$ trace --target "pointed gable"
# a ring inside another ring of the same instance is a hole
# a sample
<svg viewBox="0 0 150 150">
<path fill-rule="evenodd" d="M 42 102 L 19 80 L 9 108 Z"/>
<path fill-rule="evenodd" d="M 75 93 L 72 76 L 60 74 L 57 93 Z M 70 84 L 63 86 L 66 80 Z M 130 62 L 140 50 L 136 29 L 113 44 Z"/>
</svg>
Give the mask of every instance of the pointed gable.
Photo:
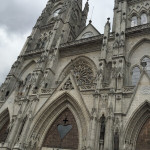
<svg viewBox="0 0 150 150">
<path fill-rule="evenodd" d="M 77 40 L 88 38 L 94 36 L 96 36 L 101 35 L 99 31 L 91 24 L 91 21 L 83 30 L 76 39 Z"/>
<path fill-rule="evenodd" d="M 149 101 L 150 103 L 150 79 L 146 71 L 142 71 L 144 72 L 142 73 L 139 81 L 135 90 L 134 94 L 132 98 L 128 112 L 129 117 L 131 114 L 132 116 L 133 111 L 134 113 L 135 108 L 137 108 L 146 101 Z"/>
</svg>

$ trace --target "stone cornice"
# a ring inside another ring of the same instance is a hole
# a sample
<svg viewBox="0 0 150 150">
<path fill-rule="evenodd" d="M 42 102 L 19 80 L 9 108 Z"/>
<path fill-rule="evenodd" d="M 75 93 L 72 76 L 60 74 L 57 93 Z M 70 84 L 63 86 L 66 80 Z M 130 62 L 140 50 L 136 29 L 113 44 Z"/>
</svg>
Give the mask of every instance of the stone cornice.
<svg viewBox="0 0 150 150">
<path fill-rule="evenodd" d="M 99 40 L 102 40 L 103 39 L 103 35 L 100 35 L 96 36 L 88 38 L 78 40 L 72 41 L 74 42 L 65 43 L 60 45 L 60 49 L 64 48 L 68 48 L 69 47 L 81 45 L 91 42 Z"/>
<path fill-rule="evenodd" d="M 55 23 L 49 23 L 51 24 L 47 24 L 40 27 L 40 30 L 44 30 L 47 29 L 52 30 L 54 26 Z"/>
<path fill-rule="evenodd" d="M 29 57 L 37 55 L 42 53 L 43 52 L 45 51 L 42 49 L 36 49 L 34 50 L 26 51 L 24 55 L 21 55 L 21 57 Z"/>
<path fill-rule="evenodd" d="M 127 0 L 128 4 L 133 5 L 131 4 L 135 4 L 141 2 L 148 1 L 146 0 Z"/>
<path fill-rule="evenodd" d="M 150 33 L 150 23 L 148 24 L 140 25 L 135 27 L 127 28 L 126 30 L 126 34 L 127 38 L 129 36 L 135 36 L 135 34 L 140 34 L 138 35 L 143 34 L 145 34 Z"/>
</svg>

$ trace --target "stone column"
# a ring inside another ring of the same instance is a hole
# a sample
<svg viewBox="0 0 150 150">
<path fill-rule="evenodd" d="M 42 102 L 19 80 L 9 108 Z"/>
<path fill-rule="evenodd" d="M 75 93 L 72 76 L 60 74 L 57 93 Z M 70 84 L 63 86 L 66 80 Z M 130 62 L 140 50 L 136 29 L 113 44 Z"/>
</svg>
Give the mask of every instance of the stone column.
<svg viewBox="0 0 150 150">
<path fill-rule="evenodd" d="M 10 133 L 9 134 L 5 144 L 8 145 L 9 148 L 11 148 L 14 144 L 17 137 L 18 131 L 18 130 L 20 123 L 21 115 L 18 115 L 18 116 L 15 123 L 14 124 Z"/>
<path fill-rule="evenodd" d="M 28 118 L 25 125 L 22 133 L 21 132 L 21 136 L 20 139 L 18 143 L 19 143 L 19 147 L 17 147 L 17 149 L 22 150 L 24 147 L 24 145 L 26 138 L 29 128 L 31 120 L 31 114 L 29 114 Z"/>
<path fill-rule="evenodd" d="M 108 115 L 106 125 L 105 135 L 104 144 L 104 150 L 113 150 L 113 127 L 112 129 L 113 125 L 113 110 L 112 106 L 113 108 L 112 103 L 110 103 L 110 105 L 108 109 Z"/>
<path fill-rule="evenodd" d="M 96 142 L 97 138 L 96 140 L 97 135 L 96 137 L 97 129 L 98 121 L 97 117 L 98 119 L 98 113 L 99 99 L 99 95 L 100 94 L 96 93 L 92 96 L 94 96 L 93 106 L 92 111 L 91 120 L 89 132 L 89 138 L 88 149 L 90 149 L 95 150 L 96 148 L 95 149 L 96 145 Z"/>
</svg>

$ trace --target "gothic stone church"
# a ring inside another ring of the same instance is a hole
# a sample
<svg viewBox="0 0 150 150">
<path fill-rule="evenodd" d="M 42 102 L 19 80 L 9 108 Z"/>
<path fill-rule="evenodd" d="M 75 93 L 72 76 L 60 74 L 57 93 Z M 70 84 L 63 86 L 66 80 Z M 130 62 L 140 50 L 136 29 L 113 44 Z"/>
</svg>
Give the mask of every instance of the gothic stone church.
<svg viewBox="0 0 150 150">
<path fill-rule="evenodd" d="M 0 150 L 150 150 L 150 0 L 115 0 L 113 25 L 111 30 L 109 18 L 106 23 L 103 34 L 99 33 L 97 29 L 93 26 L 91 20 L 87 26 L 86 23 L 89 7 L 88 0 L 82 10 L 82 0 L 49 0 L 41 15 L 38 19 L 17 60 L 13 65 L 5 81 L 0 88 Z"/>
</svg>

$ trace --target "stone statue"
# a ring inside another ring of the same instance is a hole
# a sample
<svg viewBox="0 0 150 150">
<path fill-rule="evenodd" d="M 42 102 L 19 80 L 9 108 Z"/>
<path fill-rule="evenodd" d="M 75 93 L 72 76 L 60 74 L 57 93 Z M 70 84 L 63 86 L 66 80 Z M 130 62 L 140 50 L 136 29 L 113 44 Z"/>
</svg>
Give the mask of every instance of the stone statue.
<svg viewBox="0 0 150 150">
<path fill-rule="evenodd" d="M 27 50 L 31 49 L 31 45 L 33 40 L 31 36 L 30 35 L 27 45 Z"/>
<path fill-rule="evenodd" d="M 100 119 L 101 125 L 100 136 L 100 140 L 104 140 L 105 134 L 105 118 L 104 113 Z"/>
<path fill-rule="evenodd" d="M 114 135 L 114 150 L 119 150 L 119 134 L 117 130 Z"/>
<path fill-rule="evenodd" d="M 99 89 L 102 87 L 102 82 L 104 78 L 103 77 L 103 71 L 104 73 L 103 68 L 103 64 L 101 62 L 100 67 L 100 68 L 97 73 L 96 80 L 97 85 L 96 88 Z"/>
</svg>

